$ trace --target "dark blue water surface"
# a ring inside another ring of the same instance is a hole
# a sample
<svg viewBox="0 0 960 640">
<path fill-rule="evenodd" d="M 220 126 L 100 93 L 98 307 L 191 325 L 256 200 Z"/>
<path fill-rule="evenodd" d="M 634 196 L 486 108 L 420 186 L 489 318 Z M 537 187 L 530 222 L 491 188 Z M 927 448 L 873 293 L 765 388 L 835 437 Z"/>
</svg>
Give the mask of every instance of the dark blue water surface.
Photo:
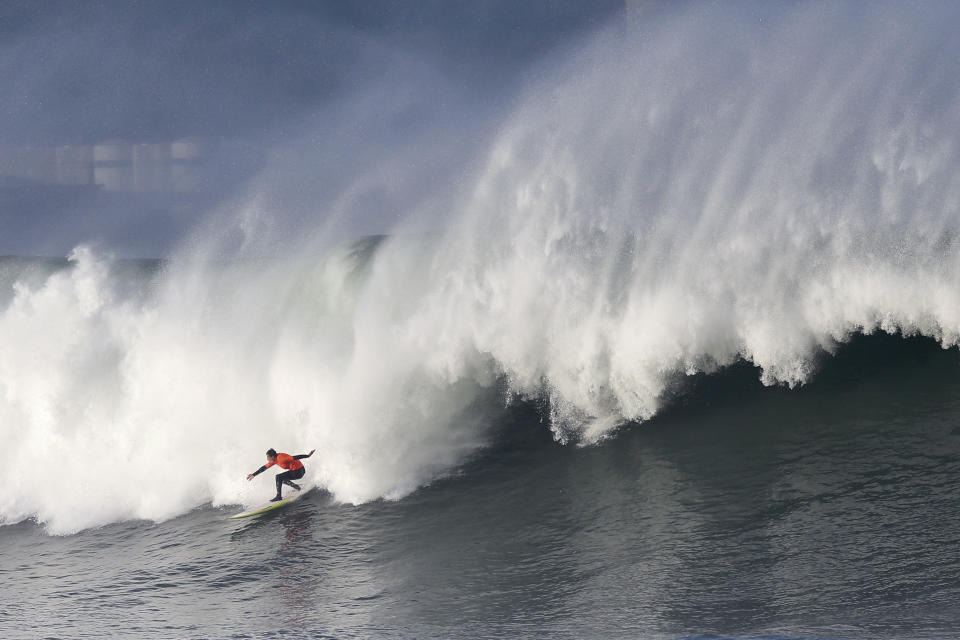
<svg viewBox="0 0 960 640">
<path fill-rule="evenodd" d="M 50 536 L 32 522 L 0 527 L 0 635 L 4 638 L 746 638 L 956 638 L 960 630 L 960 357 L 925 340 L 862 337 L 825 362 L 813 383 L 799 390 L 762 389 L 749 365 L 682 383 L 670 408 L 648 424 L 625 426 L 614 438 L 589 448 L 554 443 L 535 405 L 520 404 L 506 410 L 495 444 L 455 473 L 399 501 L 344 506 L 318 489 L 284 509 L 247 521 L 225 520 L 235 509 L 204 508 L 164 523 L 128 522 L 63 537 Z"/>
</svg>

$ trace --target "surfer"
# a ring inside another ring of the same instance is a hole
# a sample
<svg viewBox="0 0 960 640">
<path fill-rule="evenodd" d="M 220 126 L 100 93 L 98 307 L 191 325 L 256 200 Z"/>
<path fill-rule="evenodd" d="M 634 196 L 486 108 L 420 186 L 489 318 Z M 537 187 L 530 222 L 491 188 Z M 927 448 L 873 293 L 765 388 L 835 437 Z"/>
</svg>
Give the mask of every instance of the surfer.
<svg viewBox="0 0 960 640">
<path fill-rule="evenodd" d="M 267 463 L 256 471 L 248 475 L 246 479 L 250 480 L 275 464 L 287 470 L 275 476 L 277 495 L 269 501 L 274 502 L 282 500 L 281 491 L 282 485 L 286 484 L 300 492 L 301 487 L 292 481 L 303 477 L 305 473 L 305 467 L 299 460 L 311 457 L 315 451 L 315 449 L 306 454 L 291 456 L 285 453 L 278 453 L 272 448 L 266 451 Z"/>
</svg>

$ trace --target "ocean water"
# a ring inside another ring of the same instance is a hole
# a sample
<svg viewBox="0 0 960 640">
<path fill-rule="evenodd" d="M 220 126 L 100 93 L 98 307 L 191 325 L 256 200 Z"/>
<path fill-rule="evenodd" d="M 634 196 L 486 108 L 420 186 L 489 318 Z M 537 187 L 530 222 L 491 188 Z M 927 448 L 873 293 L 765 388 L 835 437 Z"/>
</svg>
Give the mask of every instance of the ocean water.
<svg viewBox="0 0 960 640">
<path fill-rule="evenodd" d="M 615 438 L 587 449 L 560 445 L 544 429 L 537 406 L 514 405 L 498 419 L 492 446 L 452 473 L 403 499 L 346 506 L 321 489 L 259 520 L 226 521 L 237 508 L 203 506 L 165 522 L 125 522 L 54 538 L 30 521 L 1 528 L 4 607 L 0 623 L 10 637 L 268 638 L 272 637 L 527 638 L 757 638 L 954 638 L 960 623 L 960 376 L 957 350 L 944 351 L 927 339 L 859 338 L 826 366 L 819 381 L 795 392 L 761 387 L 749 366 L 697 382 L 684 403 L 643 425 L 629 425 Z"/>
<path fill-rule="evenodd" d="M 196 227 L 178 250 L 161 260 L 129 263 L 81 242 L 65 259 L 0 258 L 0 637 L 31 638 L 395 637 L 400 638 L 952 638 L 960 635 L 960 391 L 960 181 L 959 9 L 953 4 L 695 4 L 658 12 L 634 26 L 607 28 L 536 68 L 502 117 L 477 137 L 382 147 L 367 171 L 331 186 L 313 214 L 287 216 L 268 191 L 286 188 L 278 166 Z M 271 495 L 270 475 L 246 482 L 269 446 L 294 454 L 316 449 L 304 479 L 317 488 L 288 507 L 252 521 L 227 521 L 226 516 Z M 338 224 L 374 202 L 403 211 L 385 235 L 343 238 Z"/>
</svg>

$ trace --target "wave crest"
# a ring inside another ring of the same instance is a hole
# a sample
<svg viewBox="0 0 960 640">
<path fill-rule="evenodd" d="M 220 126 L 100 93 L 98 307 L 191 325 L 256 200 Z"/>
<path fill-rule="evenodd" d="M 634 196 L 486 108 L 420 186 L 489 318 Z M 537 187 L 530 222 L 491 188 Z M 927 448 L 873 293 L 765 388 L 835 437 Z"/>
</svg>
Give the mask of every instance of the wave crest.
<svg viewBox="0 0 960 640">
<path fill-rule="evenodd" d="M 475 175 L 464 174 L 452 211 L 440 226 L 430 212 L 413 212 L 388 238 L 320 254 L 324 239 L 307 237 L 279 260 L 201 260 L 203 240 L 153 273 L 125 274 L 82 247 L 73 253 L 71 267 L 11 277 L 0 319 L 0 446 L 17 462 L 0 470 L 0 515 L 6 523 L 34 516 L 58 534 L 126 518 L 166 519 L 199 505 L 252 501 L 263 490 L 242 480 L 269 446 L 294 452 L 318 448 L 307 472 L 338 499 L 353 502 L 399 497 L 449 470 L 486 443 L 504 397 L 538 398 L 558 440 L 591 443 L 608 436 L 622 423 L 654 417 L 678 379 L 746 360 L 758 366 L 764 384 L 802 385 L 813 374 L 818 356 L 854 334 L 881 331 L 931 336 L 946 347 L 960 343 L 960 252 L 957 247 L 960 89 L 951 65 L 960 52 L 953 5 L 842 7 L 802 5 L 767 10 L 757 22 L 755 6 L 694 6 L 652 19 L 627 38 L 605 33 L 526 88 L 523 100 L 490 145 L 486 163 Z M 241 214 L 229 233 L 251 234 Z M 431 234 L 405 232 L 426 225 L 443 229 Z M 377 186 L 376 174 L 358 181 Z"/>
</svg>

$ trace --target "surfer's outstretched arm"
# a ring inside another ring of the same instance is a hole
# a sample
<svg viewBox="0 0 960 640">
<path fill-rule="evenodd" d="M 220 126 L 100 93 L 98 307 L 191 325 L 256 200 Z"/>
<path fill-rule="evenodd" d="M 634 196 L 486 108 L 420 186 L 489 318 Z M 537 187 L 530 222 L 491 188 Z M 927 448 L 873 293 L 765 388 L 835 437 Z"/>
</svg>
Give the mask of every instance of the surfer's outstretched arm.
<svg viewBox="0 0 960 640">
<path fill-rule="evenodd" d="M 296 459 L 303 459 L 311 457 L 315 451 L 315 449 L 313 449 L 307 454 L 302 454 L 294 456 L 292 456 Z"/>
<path fill-rule="evenodd" d="M 269 448 L 266 453 L 267 463 L 263 466 L 253 473 L 248 475 L 246 479 L 250 480 L 257 475 L 263 472 L 277 463 L 278 454 L 273 448 Z M 279 454 L 283 456 L 287 454 Z"/>
</svg>

